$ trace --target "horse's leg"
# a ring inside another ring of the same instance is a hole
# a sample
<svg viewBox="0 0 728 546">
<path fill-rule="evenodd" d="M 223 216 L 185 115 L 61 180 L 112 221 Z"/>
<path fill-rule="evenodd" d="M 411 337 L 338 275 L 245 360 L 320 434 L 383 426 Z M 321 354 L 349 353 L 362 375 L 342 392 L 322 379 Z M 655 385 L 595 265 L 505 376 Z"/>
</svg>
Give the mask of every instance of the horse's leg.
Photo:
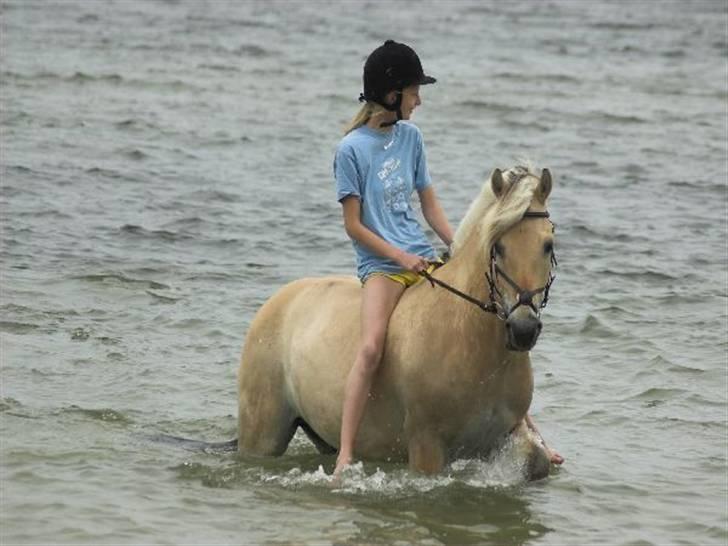
<svg viewBox="0 0 728 546">
<path fill-rule="evenodd" d="M 527 480 L 536 480 L 544 478 L 549 475 L 551 463 L 549 455 L 536 436 L 530 431 L 524 419 L 515 427 L 511 433 L 515 448 L 518 454 L 526 459 L 525 471 Z"/>
<path fill-rule="evenodd" d="M 245 396 L 241 394 L 239 409 L 238 448 L 241 453 L 263 456 L 279 456 L 285 452 L 297 428 L 296 416 L 283 400 L 273 398 L 262 401 L 260 396 Z"/>
<path fill-rule="evenodd" d="M 430 475 L 441 472 L 446 463 L 446 457 L 443 444 L 439 437 L 427 431 L 416 431 L 410 438 L 408 446 L 408 456 L 410 469 L 414 471 Z"/>
<path fill-rule="evenodd" d="M 273 350 L 262 343 L 254 343 L 257 333 L 253 332 L 246 342 L 241 361 L 239 376 L 238 428 L 239 448 L 240 453 L 264 456 L 278 456 L 284 453 L 297 428 L 296 418 L 298 417 L 288 402 L 285 392 L 285 381 L 282 362 L 277 358 L 277 351 Z"/>
</svg>

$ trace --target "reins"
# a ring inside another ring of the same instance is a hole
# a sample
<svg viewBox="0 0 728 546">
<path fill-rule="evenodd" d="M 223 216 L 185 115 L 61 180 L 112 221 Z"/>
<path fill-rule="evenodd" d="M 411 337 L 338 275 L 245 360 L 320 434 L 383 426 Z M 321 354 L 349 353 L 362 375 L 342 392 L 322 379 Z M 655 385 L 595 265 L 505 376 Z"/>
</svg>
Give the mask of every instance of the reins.
<svg viewBox="0 0 728 546">
<path fill-rule="evenodd" d="M 485 312 L 492 313 L 497 313 L 498 311 L 494 302 L 483 302 L 457 289 L 445 282 L 433 277 L 429 272 L 423 270 L 420 274 L 428 280 L 433 286 L 436 284 L 450 292 L 473 304 Z M 438 263 L 437 263 L 434 265 L 443 265 Z"/>
<path fill-rule="evenodd" d="M 485 275 L 489 288 L 489 301 L 482 301 L 461 291 L 449 284 L 434 277 L 425 270 L 419 274 L 426 278 L 434 288 L 435 284 L 476 306 L 484 312 L 496 314 L 500 319 L 505 320 L 518 307 L 522 305 L 529 305 L 537 314 L 547 305 L 550 286 L 555 279 L 555 274 L 551 271 L 547 282 L 543 287 L 530 291 L 524 290 L 496 264 L 495 245 L 491 246 L 490 269 L 491 275 L 486 270 Z M 502 276 L 515 291 L 518 296 L 517 304 L 506 311 L 505 307 L 502 302 L 503 295 L 496 285 L 496 276 Z M 521 219 L 532 218 L 550 218 L 549 211 L 537 212 L 526 211 Z M 533 303 L 533 297 L 541 293 L 545 294 L 538 309 Z M 552 250 L 551 259 L 552 268 L 558 264 L 555 256 Z M 438 262 L 433 265 L 439 266 L 443 264 Z"/>
</svg>

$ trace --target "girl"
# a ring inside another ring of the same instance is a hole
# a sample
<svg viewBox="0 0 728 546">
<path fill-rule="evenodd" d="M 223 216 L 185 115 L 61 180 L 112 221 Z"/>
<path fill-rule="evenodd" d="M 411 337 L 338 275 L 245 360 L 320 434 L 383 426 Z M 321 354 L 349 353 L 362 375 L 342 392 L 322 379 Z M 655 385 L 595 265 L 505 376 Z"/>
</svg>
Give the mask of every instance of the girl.
<svg viewBox="0 0 728 546">
<path fill-rule="evenodd" d="M 339 454 L 334 472 L 336 476 L 352 461 L 355 441 L 373 379 L 381 360 L 389 319 L 404 290 L 422 279 L 420 273 L 428 269 L 438 257 L 414 215 L 410 202 L 410 195 L 417 189 L 424 218 L 447 247 L 453 242 L 453 232 L 435 194 L 427 168 L 422 135 L 416 126 L 408 122 L 415 108 L 421 104 L 420 86 L 435 83 L 435 78 L 425 75 L 417 54 L 407 45 L 388 40 L 370 54 L 365 63 L 363 77 L 364 91 L 359 100 L 365 103 L 351 123 L 337 149 L 334 165 L 338 200 L 342 204 L 345 227 L 356 251 L 358 275 L 362 283 L 361 343 L 345 386 Z"/>
</svg>

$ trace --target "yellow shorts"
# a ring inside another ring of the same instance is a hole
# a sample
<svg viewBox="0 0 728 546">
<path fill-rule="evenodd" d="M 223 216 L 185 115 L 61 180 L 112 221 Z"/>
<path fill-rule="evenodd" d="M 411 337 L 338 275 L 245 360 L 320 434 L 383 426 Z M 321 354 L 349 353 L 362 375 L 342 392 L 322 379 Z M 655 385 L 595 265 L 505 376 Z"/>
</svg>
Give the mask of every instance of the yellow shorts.
<svg viewBox="0 0 728 546">
<path fill-rule="evenodd" d="M 363 284 L 372 277 L 377 276 L 383 276 L 401 284 L 406 287 L 409 287 L 416 284 L 425 278 L 421 275 L 407 270 L 403 270 L 396 273 L 374 272 L 367 276 L 362 283 Z M 441 263 L 432 264 L 426 269 L 427 273 L 432 273 Z"/>
</svg>

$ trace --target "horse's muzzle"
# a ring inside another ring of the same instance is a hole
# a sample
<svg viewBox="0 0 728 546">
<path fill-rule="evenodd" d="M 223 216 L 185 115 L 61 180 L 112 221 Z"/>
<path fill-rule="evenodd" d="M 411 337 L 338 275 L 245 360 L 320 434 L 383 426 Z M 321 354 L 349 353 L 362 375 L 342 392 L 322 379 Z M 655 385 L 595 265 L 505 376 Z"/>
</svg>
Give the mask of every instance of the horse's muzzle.
<svg viewBox="0 0 728 546">
<path fill-rule="evenodd" d="M 507 349 L 515 351 L 530 351 L 535 345 L 542 329 L 542 323 L 540 319 L 532 315 L 524 318 L 516 318 L 512 316 L 507 319 L 505 324 L 507 335 Z"/>
</svg>

